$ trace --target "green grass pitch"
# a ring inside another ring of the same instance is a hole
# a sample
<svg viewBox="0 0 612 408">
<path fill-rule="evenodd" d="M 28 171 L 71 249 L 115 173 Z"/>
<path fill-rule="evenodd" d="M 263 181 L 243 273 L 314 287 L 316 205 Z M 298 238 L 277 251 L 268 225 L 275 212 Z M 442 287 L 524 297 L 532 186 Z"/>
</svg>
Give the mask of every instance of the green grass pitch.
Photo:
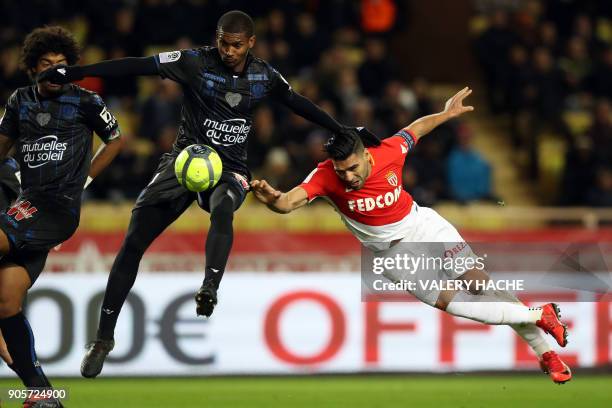
<svg viewBox="0 0 612 408">
<path fill-rule="evenodd" d="M 280 377 L 153 378 L 97 379 L 93 380 L 75 379 L 57 379 L 54 386 L 67 388 L 70 397 L 65 403 L 66 408 L 145 407 L 149 408 L 198 407 L 222 408 L 226 407 L 265 408 L 277 407 L 296 408 L 330 407 L 337 408 L 400 408 L 414 407 L 495 408 L 516 407 L 585 408 L 612 407 L 612 376 L 576 376 L 574 380 L 561 386 L 556 385 L 543 375 L 507 375 L 493 376 L 445 374 L 436 376 L 411 376 L 403 375 L 381 376 L 344 376 Z M 5 394 L 7 388 L 18 386 L 16 381 L 1 380 L 0 386 Z M 2 401 L 1 408 L 20 407 L 19 403 Z"/>
</svg>

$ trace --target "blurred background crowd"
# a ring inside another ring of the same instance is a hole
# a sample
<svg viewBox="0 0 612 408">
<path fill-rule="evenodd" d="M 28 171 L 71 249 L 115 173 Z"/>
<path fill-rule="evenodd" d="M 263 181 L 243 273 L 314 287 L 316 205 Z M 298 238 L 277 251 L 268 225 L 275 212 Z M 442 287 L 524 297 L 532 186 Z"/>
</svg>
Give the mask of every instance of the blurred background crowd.
<svg viewBox="0 0 612 408">
<path fill-rule="evenodd" d="M 253 53 L 274 65 L 302 95 L 306 95 L 344 124 L 365 126 L 384 138 L 418 117 L 439 111 L 442 100 L 432 97 L 432 87 L 426 75 L 409 78 L 389 48 L 390 41 L 410 24 L 410 2 L 389 0 L 277 1 L 134 0 L 91 2 L 72 0 L 0 0 L 0 100 L 2 104 L 15 88 L 29 84 L 26 75 L 18 69 L 18 52 L 24 37 L 32 28 L 54 21 L 71 29 L 83 47 L 82 64 L 129 56 L 151 55 L 157 52 L 213 44 L 216 21 L 225 9 L 243 9 L 256 21 L 257 42 Z M 483 113 L 507 120 L 508 135 L 516 152 L 517 166 L 524 166 L 524 182 L 541 179 L 553 155 L 546 153 L 546 140 L 558 147 L 559 191 L 552 204 L 612 206 L 612 125 L 609 106 L 612 93 L 612 60 L 610 14 L 612 6 L 606 1 L 514 1 L 472 1 L 474 13 L 469 29 L 472 35 L 473 55 L 481 67 L 469 84 L 484 96 L 489 106 L 476 106 Z M 89 198 L 117 200 L 134 199 L 153 174 L 159 155 L 169 150 L 176 134 L 182 96 L 179 84 L 151 77 L 109 79 L 87 78 L 79 84 L 100 94 L 118 118 L 128 144 L 116 161 L 92 186 Z M 405 166 L 404 185 L 421 205 L 431 205 L 447 199 L 462 203 L 478 200 L 498 200 L 492 181 L 492 164 L 473 146 L 474 128 L 461 120 L 440 126 L 431 137 L 424 138 Z M 255 175 L 265 178 L 282 190 L 299 183 L 325 155 L 321 148 L 329 133 L 276 105 L 267 103 L 254 112 L 254 127 L 249 139 L 249 165 Z"/>
<path fill-rule="evenodd" d="M 556 205 L 612 206 L 612 120 L 610 102 L 612 98 L 612 1 L 573 1 L 477 2 L 482 12 L 480 24 L 483 28 L 475 38 L 475 51 L 482 70 L 485 87 L 488 93 L 488 105 L 492 114 L 509 118 L 509 135 L 517 155 L 524 157 L 527 176 L 532 179 L 542 178 L 542 171 L 556 172 L 559 183 Z"/>
</svg>

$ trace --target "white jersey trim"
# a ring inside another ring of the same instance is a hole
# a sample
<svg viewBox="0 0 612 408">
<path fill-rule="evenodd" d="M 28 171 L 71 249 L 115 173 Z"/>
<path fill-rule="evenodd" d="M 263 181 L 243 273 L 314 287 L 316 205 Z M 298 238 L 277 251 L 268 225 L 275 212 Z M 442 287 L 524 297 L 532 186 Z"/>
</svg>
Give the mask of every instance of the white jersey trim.
<svg viewBox="0 0 612 408">
<path fill-rule="evenodd" d="M 413 201 L 411 211 L 402 219 L 394 223 L 376 226 L 368 225 L 359 222 L 348 217 L 340 211 L 332 200 L 325 196 L 321 196 L 332 205 L 338 214 L 340 214 L 342 220 L 351 233 L 366 247 L 374 251 L 378 251 L 388 249 L 392 241 L 400 240 L 406 237 L 409 230 L 415 226 L 417 216 L 415 214 L 418 210 L 418 205 Z"/>
</svg>

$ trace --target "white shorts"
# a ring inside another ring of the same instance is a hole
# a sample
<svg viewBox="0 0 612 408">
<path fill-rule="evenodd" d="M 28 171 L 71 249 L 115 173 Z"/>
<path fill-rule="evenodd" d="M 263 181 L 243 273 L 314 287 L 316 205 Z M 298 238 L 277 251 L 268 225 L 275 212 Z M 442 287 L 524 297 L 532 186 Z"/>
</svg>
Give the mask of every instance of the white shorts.
<svg viewBox="0 0 612 408">
<path fill-rule="evenodd" d="M 415 209 L 412 214 L 415 218 L 403 239 L 387 250 L 376 252 L 375 257 L 397 257 L 414 259 L 421 258 L 421 267 L 416 267 L 413 263 L 411 268 L 391 269 L 385 271 L 382 275 L 393 282 L 404 281 L 413 281 L 415 289 L 408 291 L 422 301 L 431 305 L 436 303 L 440 290 L 430 288 L 433 280 L 438 282 L 455 279 L 459 277 L 472 268 L 466 269 L 466 265 L 474 264 L 477 258 L 470 247 L 452 224 L 446 220 L 434 210 L 430 208 L 417 206 L 415 202 Z"/>
</svg>

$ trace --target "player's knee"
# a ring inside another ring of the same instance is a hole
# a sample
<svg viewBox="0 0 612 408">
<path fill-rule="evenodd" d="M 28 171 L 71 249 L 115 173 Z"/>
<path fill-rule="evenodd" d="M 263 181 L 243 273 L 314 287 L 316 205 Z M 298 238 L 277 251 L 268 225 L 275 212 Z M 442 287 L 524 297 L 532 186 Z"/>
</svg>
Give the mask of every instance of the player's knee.
<svg viewBox="0 0 612 408">
<path fill-rule="evenodd" d="M 10 243 L 7 235 L 1 229 L 0 231 L 0 256 L 3 256 L 7 254 L 10 250 Z"/>
<path fill-rule="evenodd" d="M 477 295 L 482 293 L 481 289 L 484 285 L 489 280 L 489 276 L 485 271 L 477 269 L 472 269 L 464 274 L 458 278 L 468 283 L 469 283 L 468 289 L 471 294 Z"/>
<path fill-rule="evenodd" d="M 21 308 L 21 304 L 20 300 L 14 297 L 10 296 L 5 296 L 0 293 L 0 318 L 7 318 L 15 315 L 20 312 Z"/>
<path fill-rule="evenodd" d="M 231 226 L 234 217 L 233 202 L 230 197 L 227 197 L 212 209 L 210 218 L 212 223 L 219 225 L 223 224 Z"/>
<path fill-rule="evenodd" d="M 126 236 L 122 245 L 121 251 L 130 253 L 132 255 L 137 255 L 142 257 L 150 244 L 152 240 L 147 232 L 142 229 L 146 227 L 142 227 L 134 230 L 129 230 Z"/>
</svg>

